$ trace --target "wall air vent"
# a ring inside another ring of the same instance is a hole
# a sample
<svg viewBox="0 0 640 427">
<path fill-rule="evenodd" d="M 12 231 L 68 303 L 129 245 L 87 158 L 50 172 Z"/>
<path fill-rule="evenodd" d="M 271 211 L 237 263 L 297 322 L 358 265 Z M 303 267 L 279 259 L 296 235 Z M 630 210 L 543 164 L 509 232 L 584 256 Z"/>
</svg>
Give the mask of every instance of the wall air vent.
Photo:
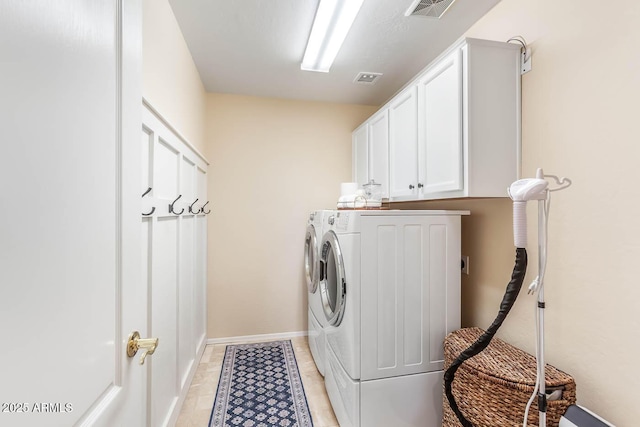
<svg viewBox="0 0 640 427">
<path fill-rule="evenodd" d="M 372 85 L 376 83 L 377 81 L 383 74 L 381 73 L 364 72 L 360 72 L 356 77 L 354 80 L 355 83 Z"/>
<path fill-rule="evenodd" d="M 456 0 L 415 0 L 405 13 L 405 16 L 423 16 L 435 18 L 441 18 L 444 14 L 454 2 Z"/>
</svg>

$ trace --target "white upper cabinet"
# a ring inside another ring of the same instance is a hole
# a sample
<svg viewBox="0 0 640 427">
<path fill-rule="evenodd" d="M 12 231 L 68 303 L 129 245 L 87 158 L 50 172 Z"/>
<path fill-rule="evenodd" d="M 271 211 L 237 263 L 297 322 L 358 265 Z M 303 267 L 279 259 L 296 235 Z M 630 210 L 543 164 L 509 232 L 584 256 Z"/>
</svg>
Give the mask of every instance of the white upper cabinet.
<svg viewBox="0 0 640 427">
<path fill-rule="evenodd" d="M 375 115 L 353 132 L 353 179 L 360 187 L 368 182 L 372 180 L 381 185 L 382 198 L 389 198 L 389 163 L 388 159 L 389 141 L 389 133 L 388 114 L 387 110 L 383 110 Z"/>
<path fill-rule="evenodd" d="M 367 133 L 368 129 L 367 124 L 364 124 L 352 133 L 352 157 L 353 161 L 352 172 L 352 180 L 361 186 L 368 181 L 369 168 L 368 151 L 368 142 Z"/>
<path fill-rule="evenodd" d="M 463 101 L 462 128 L 463 136 L 463 191 L 452 191 L 445 197 L 507 197 L 507 187 L 520 177 L 521 141 L 521 100 L 520 45 L 508 43 L 468 39 L 458 48 L 462 51 Z"/>
<path fill-rule="evenodd" d="M 520 176 L 520 45 L 474 39 L 463 39 L 451 47 L 433 62 L 367 122 L 370 140 L 374 120 L 382 114 L 388 114 L 389 141 L 388 156 L 390 201 L 439 199 L 469 197 L 507 197 L 506 188 Z M 371 150 L 371 140 L 368 146 L 369 169 L 378 156 Z"/>
<path fill-rule="evenodd" d="M 417 194 L 417 181 L 418 167 L 417 163 L 418 147 L 418 117 L 417 113 L 418 99 L 416 86 L 411 86 L 394 98 L 388 106 L 389 122 L 389 186 L 390 198 L 403 197 L 410 197 L 415 198 Z"/>
<path fill-rule="evenodd" d="M 431 194 L 441 192 L 463 190 L 462 109 L 462 83 L 461 50 L 456 50 L 427 72 L 418 82 L 418 154 L 419 174 L 418 178 L 419 192 L 422 197 L 427 197 Z"/>
<path fill-rule="evenodd" d="M 389 126 L 388 111 L 385 109 L 371 118 L 367 124 L 368 129 L 369 163 L 369 172 L 368 181 L 372 180 L 381 185 L 381 194 L 383 198 L 389 198 L 389 192 Z"/>
</svg>

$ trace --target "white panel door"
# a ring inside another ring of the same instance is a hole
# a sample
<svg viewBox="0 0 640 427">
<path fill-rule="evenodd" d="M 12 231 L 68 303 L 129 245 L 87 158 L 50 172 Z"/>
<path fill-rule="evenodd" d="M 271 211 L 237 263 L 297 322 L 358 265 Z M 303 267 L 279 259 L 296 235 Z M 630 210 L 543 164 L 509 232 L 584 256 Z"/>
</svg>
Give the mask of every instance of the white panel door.
<svg viewBox="0 0 640 427">
<path fill-rule="evenodd" d="M 357 182 L 359 187 L 368 182 L 369 178 L 368 163 L 368 146 L 367 127 L 365 124 L 355 131 L 352 136 L 352 154 L 353 158 L 352 175 L 353 182 Z"/>
<path fill-rule="evenodd" d="M 462 190 L 463 184 L 462 120 L 462 71 L 461 50 L 457 49 L 423 77 L 419 82 L 419 149 L 420 169 L 419 180 L 422 185 L 420 192 L 426 197 L 437 192 Z"/>
<path fill-rule="evenodd" d="M 418 145 L 417 118 L 417 86 L 412 86 L 396 97 L 389 107 L 389 189 L 390 197 L 399 197 L 416 195 L 417 191 L 418 161 L 417 163 Z"/>
<path fill-rule="evenodd" d="M 402 216 L 391 219 L 383 217 L 362 217 L 362 285 L 361 298 L 362 330 L 361 345 L 362 350 L 361 379 L 366 380 L 441 370 L 443 366 L 443 343 L 446 333 L 458 328 L 460 323 L 460 216 Z"/>
<path fill-rule="evenodd" d="M 388 110 L 385 110 L 380 113 L 368 121 L 369 149 L 369 179 L 373 179 L 377 183 L 381 184 L 382 198 L 389 198 L 389 137 L 388 114 Z"/>
<path fill-rule="evenodd" d="M 0 129 L 0 188 L 3 200 L 0 215 L 0 330 L 3 345 L 0 354 L 0 426 L 144 426 L 146 389 L 143 384 L 147 366 L 139 366 L 139 357 L 126 357 L 127 335 L 136 328 L 145 338 L 146 292 L 140 281 L 140 185 L 139 134 L 141 6 L 138 1 L 87 1 L 83 0 L 33 1 L 0 1 Z"/>
</svg>

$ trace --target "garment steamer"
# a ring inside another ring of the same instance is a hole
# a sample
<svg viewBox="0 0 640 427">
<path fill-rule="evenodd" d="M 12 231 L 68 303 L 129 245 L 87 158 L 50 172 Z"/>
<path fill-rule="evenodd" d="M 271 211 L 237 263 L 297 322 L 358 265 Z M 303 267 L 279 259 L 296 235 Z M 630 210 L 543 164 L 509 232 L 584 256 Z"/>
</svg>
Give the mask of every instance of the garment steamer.
<svg viewBox="0 0 640 427">
<path fill-rule="evenodd" d="M 538 275 L 529 287 L 529 294 L 538 292 L 536 311 L 536 348 L 537 376 L 534 391 L 525 409 L 523 427 L 527 426 L 527 418 L 530 407 L 535 398 L 538 397 L 539 419 L 539 427 L 546 427 L 546 415 L 547 397 L 545 388 L 544 335 L 544 275 L 546 267 L 547 245 L 547 230 L 550 201 L 550 193 L 566 188 L 571 184 L 571 180 L 553 175 L 544 175 L 542 169 L 537 169 L 536 178 L 521 179 L 515 182 L 508 188 L 508 193 L 513 201 L 513 211 L 514 243 L 516 247 L 516 260 L 511 280 L 507 286 L 498 314 L 489 328 L 469 347 L 460 354 L 448 368 L 444 375 L 445 391 L 449 404 L 463 427 L 474 427 L 463 415 L 458 407 L 452 392 L 452 384 L 456 371 L 464 361 L 478 354 L 486 348 L 510 311 L 520 291 L 526 273 L 527 261 L 527 230 L 526 203 L 531 200 L 538 200 Z M 550 189 L 546 177 L 554 180 L 558 187 Z"/>
</svg>

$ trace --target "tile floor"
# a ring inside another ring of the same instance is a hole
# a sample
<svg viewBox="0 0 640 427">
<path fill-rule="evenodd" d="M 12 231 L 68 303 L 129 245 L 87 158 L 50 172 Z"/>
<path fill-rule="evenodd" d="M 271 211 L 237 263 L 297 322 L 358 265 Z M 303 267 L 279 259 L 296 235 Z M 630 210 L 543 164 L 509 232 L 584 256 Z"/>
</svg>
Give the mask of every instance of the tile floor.
<svg viewBox="0 0 640 427">
<path fill-rule="evenodd" d="M 195 374 L 175 427 L 207 427 L 214 401 L 226 345 L 221 343 L 214 345 L 207 345 Z M 314 427 L 339 427 L 328 398 L 324 385 L 324 379 L 317 370 L 310 351 L 306 337 L 299 337 L 291 339 L 308 402 Z"/>
</svg>

